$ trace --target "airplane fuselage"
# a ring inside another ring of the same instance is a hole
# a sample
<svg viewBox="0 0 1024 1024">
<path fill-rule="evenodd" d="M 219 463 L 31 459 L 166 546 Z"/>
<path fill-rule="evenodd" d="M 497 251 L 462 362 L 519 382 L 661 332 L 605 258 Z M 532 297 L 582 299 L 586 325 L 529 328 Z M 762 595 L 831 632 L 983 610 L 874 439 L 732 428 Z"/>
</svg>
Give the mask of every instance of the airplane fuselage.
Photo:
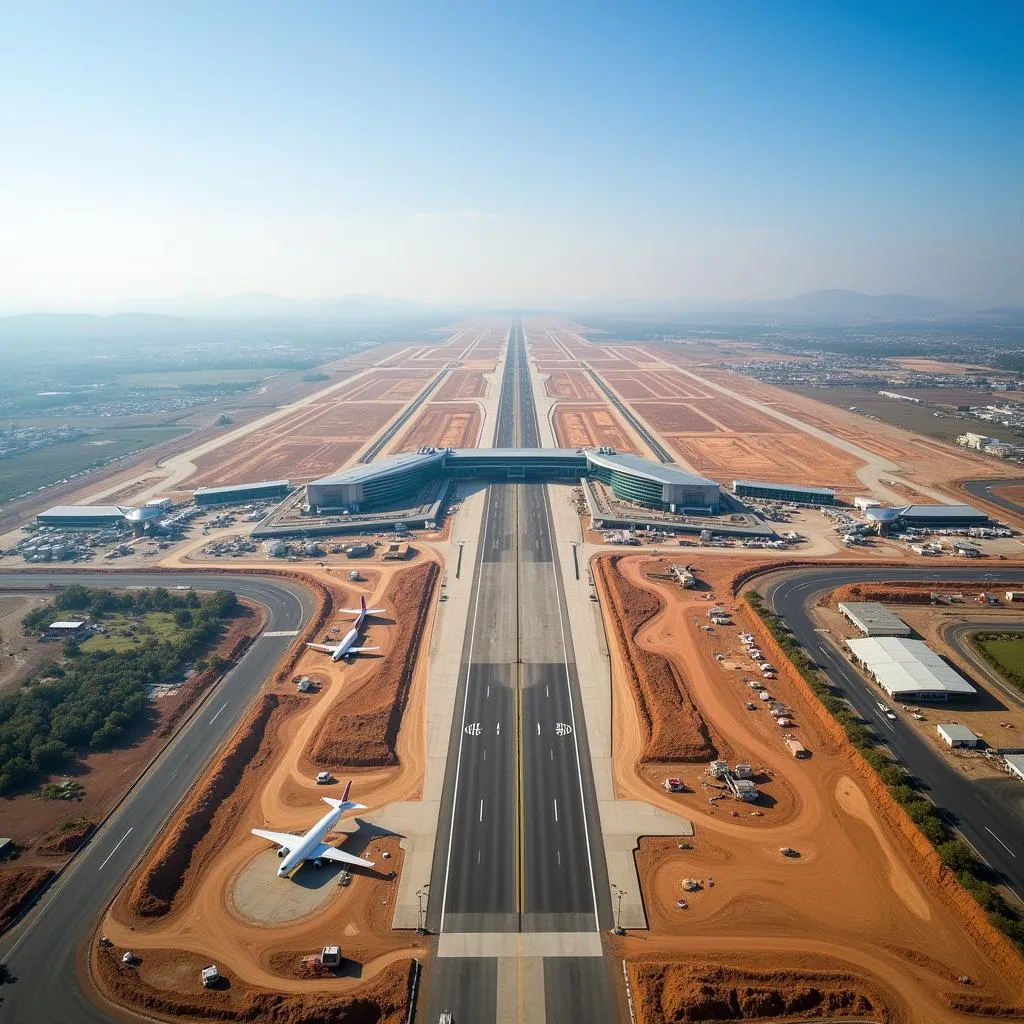
<svg viewBox="0 0 1024 1024">
<path fill-rule="evenodd" d="M 278 877 L 289 877 L 320 845 L 326 836 L 333 830 L 344 813 L 344 809 L 332 809 L 319 820 L 305 835 L 296 837 L 297 845 L 293 848 L 289 848 L 289 852 L 284 858 L 277 872 Z"/>
<path fill-rule="evenodd" d="M 336 662 L 346 657 L 352 647 L 356 644 L 366 619 L 366 613 L 363 609 L 357 617 L 352 628 L 344 637 L 331 655 L 332 661 Z"/>
</svg>

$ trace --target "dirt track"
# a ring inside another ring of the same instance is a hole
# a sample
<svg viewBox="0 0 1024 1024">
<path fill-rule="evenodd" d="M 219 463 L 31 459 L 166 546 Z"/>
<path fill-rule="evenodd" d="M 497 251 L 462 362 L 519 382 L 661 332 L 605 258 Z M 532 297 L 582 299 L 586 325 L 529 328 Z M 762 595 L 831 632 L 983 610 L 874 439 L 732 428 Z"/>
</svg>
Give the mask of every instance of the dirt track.
<svg viewBox="0 0 1024 1024">
<path fill-rule="evenodd" d="M 615 941 L 616 953 L 626 958 L 638 983 L 638 1019 L 644 1024 L 670 1019 L 714 1019 L 716 1014 L 686 1017 L 681 1007 L 691 1005 L 694 1013 L 725 990 L 767 987 L 784 999 L 811 989 L 868 998 L 874 1008 L 869 1018 L 903 1022 L 964 1019 L 965 999 L 1003 1016 L 1024 1014 L 1024 964 L 990 931 L 969 929 L 964 921 L 977 919 L 977 908 L 949 878 L 940 879 L 927 853 L 878 812 L 881 786 L 874 787 L 851 747 L 821 723 L 798 681 L 783 674 L 770 688 L 794 710 L 796 736 L 813 752 L 809 761 L 794 761 L 783 748 L 780 729 L 763 710 L 746 711 L 752 665 L 741 660 L 736 633 L 743 628 L 759 629 L 742 609 L 734 611 L 736 627 L 700 632 L 708 605 L 699 593 L 643 577 L 644 556 L 625 556 L 617 564 L 627 583 L 656 593 L 664 605 L 636 633 L 636 645 L 679 664 L 692 699 L 742 759 L 764 769 L 769 802 L 753 817 L 750 806 L 726 800 L 710 807 L 696 767 L 678 772 L 697 792 L 671 796 L 657 786 L 664 774 L 641 768 L 647 736 L 621 650 L 612 649 L 614 778 L 618 794 L 677 810 L 694 820 L 696 832 L 692 850 L 679 850 L 671 839 L 642 839 L 638 861 L 651 932 Z M 745 979 L 717 973 L 703 989 L 694 978 L 721 957 L 743 958 L 727 965 L 765 976 Z M 701 573 L 721 595 L 738 567 L 734 560 L 706 561 Z M 704 889 L 687 896 L 689 910 L 676 908 L 685 876 L 704 880 Z M 638 962 L 671 961 L 671 969 L 645 967 L 641 978 Z M 777 852 L 783 844 L 799 850 L 799 858 L 785 858 Z M 972 978 L 969 988 L 956 983 L 959 974 Z M 824 970 L 828 984 L 806 974 Z"/>
</svg>

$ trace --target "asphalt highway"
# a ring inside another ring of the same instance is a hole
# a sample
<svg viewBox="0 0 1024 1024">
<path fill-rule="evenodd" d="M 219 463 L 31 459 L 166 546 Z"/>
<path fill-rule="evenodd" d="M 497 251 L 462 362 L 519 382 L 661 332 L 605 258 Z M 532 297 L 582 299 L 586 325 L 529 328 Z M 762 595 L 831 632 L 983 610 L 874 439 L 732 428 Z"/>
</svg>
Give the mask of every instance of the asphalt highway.
<svg viewBox="0 0 1024 1024">
<path fill-rule="evenodd" d="M 120 586 L 195 586 L 200 589 L 226 588 L 265 607 L 268 617 L 264 632 L 205 700 L 189 724 L 181 731 L 107 822 L 27 916 L 0 941 L 0 958 L 15 981 L 0 989 L 0 1016 L 10 1023 L 69 1022 L 91 1024 L 125 1020 L 124 1012 L 93 1004 L 83 990 L 78 972 L 84 965 L 83 950 L 100 915 L 221 744 L 225 741 L 281 658 L 295 636 L 267 636 L 271 632 L 293 633 L 309 620 L 315 608 L 314 595 L 296 583 L 248 576 L 180 574 L 0 574 L 0 588 L 88 583 Z"/>
<path fill-rule="evenodd" d="M 547 493 L 543 485 L 526 483 L 489 486 L 475 571 L 436 844 L 427 919 L 429 930 L 445 933 L 547 932 L 595 932 L 612 918 L 597 810 L 571 640 L 554 547 Z M 456 1021 L 495 1021 L 500 983 L 497 957 L 436 958 L 428 978 L 421 1020 L 433 1022 L 443 1010 L 453 1012 Z M 608 1022 L 615 1018 L 604 961 L 599 957 L 560 956 L 543 958 L 545 1020 Z M 499 402 L 496 447 L 538 447 L 539 435 L 521 326 L 513 324 Z"/>
<path fill-rule="evenodd" d="M 918 780 L 922 789 L 944 813 L 947 823 L 954 825 L 1020 900 L 1024 895 L 1024 819 L 1007 811 L 1004 786 L 968 779 L 930 747 L 928 743 L 903 720 L 896 702 L 897 722 L 886 718 L 876 704 L 881 701 L 892 707 L 894 702 L 872 685 L 818 632 L 809 609 L 821 595 L 849 583 L 889 580 L 940 580 L 965 583 L 979 580 L 979 569 L 949 569 L 927 572 L 917 569 L 821 569 L 796 570 L 759 588 L 773 611 L 782 616 L 806 650 L 905 768 Z M 1009 570 L 998 574 L 1008 588 L 1024 589 L 1021 572 Z M 941 719 L 941 704 L 932 709 L 930 719 Z M 956 702 L 948 704 L 950 716 L 956 718 Z"/>
</svg>

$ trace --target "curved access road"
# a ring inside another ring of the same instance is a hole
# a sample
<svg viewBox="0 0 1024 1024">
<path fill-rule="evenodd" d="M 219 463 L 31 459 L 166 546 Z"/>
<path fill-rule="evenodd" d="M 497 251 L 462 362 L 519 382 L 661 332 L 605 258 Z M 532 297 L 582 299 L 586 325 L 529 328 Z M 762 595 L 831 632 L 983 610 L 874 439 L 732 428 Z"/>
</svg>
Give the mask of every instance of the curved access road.
<svg viewBox="0 0 1024 1024">
<path fill-rule="evenodd" d="M 962 774 L 901 718 L 891 722 L 880 712 L 876 702 L 886 699 L 882 692 L 874 688 L 817 627 L 810 610 L 818 598 L 845 584 L 894 580 L 970 582 L 979 580 L 978 569 L 949 569 L 927 572 L 918 569 L 822 567 L 787 572 L 770 577 L 758 586 L 772 610 L 779 614 L 829 679 L 920 784 L 927 795 L 941 808 L 947 821 L 956 827 L 1020 900 L 1024 893 L 1024 819 L 1010 812 L 995 780 L 971 780 Z M 1024 570 L 1008 569 L 1000 573 L 1000 585 L 1024 590 Z M 950 714 L 955 717 L 955 705 L 950 705 Z"/>
<path fill-rule="evenodd" d="M 79 976 L 84 946 L 98 917 L 222 743 L 227 738 L 315 608 L 314 594 L 298 583 L 249 575 L 169 573 L 0 574 L 0 587 L 41 587 L 79 583 L 123 587 L 144 586 L 224 588 L 265 607 L 268 618 L 263 632 L 214 689 L 94 837 L 24 919 L 0 941 L 0 959 L 14 980 L 0 988 L 0 1016 L 10 1024 L 32 1024 L 43 1021 L 73 1021 L 77 1024 L 102 1024 L 134 1018 L 124 1011 L 93 1004 L 83 989 Z"/>
<path fill-rule="evenodd" d="M 1024 616 L 1016 625 L 1004 619 L 981 620 L 948 624 L 939 631 L 943 641 L 958 652 L 963 659 L 970 665 L 974 673 L 985 680 L 994 690 L 998 690 L 1000 698 L 1013 705 L 1019 710 L 1024 710 L 1024 693 L 1005 679 L 974 650 L 969 641 L 970 636 L 977 632 L 1024 633 Z"/>
<path fill-rule="evenodd" d="M 1014 485 L 1024 485 L 1024 479 L 1018 479 L 996 478 L 997 479 L 969 480 L 963 481 L 961 485 L 963 489 L 973 496 L 1004 509 L 1018 516 L 1024 516 L 1024 506 L 992 492 L 994 487 L 1004 487 Z"/>
</svg>

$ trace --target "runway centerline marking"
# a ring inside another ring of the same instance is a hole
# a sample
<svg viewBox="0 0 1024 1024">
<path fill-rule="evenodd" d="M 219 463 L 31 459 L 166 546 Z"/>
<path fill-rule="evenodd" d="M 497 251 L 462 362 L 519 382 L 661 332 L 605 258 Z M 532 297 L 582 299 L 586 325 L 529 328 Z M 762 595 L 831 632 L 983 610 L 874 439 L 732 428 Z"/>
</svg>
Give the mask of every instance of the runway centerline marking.
<svg viewBox="0 0 1024 1024">
<path fill-rule="evenodd" d="M 225 709 L 229 705 L 226 701 L 210 720 L 209 724 L 213 724 L 219 716 Z"/>
<path fill-rule="evenodd" d="M 557 824 L 558 821 L 558 809 L 557 798 L 553 798 L 554 810 L 554 819 Z"/>
<path fill-rule="evenodd" d="M 482 822 L 483 818 L 484 803 L 484 799 L 482 797 L 480 800 L 479 817 L 479 821 Z"/>
<path fill-rule="evenodd" d="M 128 837 L 133 830 L 134 826 L 131 826 L 121 839 L 115 846 L 108 856 L 106 857 L 97 870 L 100 871 L 104 868 L 109 861 Z"/>
</svg>

